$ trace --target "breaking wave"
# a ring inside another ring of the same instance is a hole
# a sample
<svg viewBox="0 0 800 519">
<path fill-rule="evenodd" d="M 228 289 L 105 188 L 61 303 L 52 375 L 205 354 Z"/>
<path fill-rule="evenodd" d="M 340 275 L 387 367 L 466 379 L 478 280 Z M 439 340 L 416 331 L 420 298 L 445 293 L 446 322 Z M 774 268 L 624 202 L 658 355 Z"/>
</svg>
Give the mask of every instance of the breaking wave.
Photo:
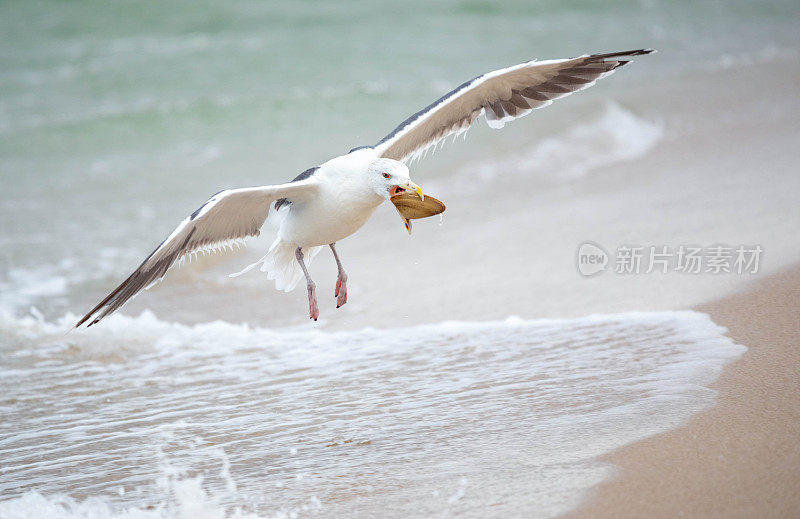
<svg viewBox="0 0 800 519">
<path fill-rule="evenodd" d="M 513 171 L 516 176 L 525 176 L 556 183 L 574 180 L 602 167 L 639 158 L 651 151 L 665 135 L 664 125 L 660 122 L 642 118 L 614 103 L 609 103 L 598 117 L 554 136 L 543 138 L 530 147 L 508 157 L 470 165 L 465 168 L 472 177 L 489 183 L 503 174 Z"/>
<path fill-rule="evenodd" d="M 712 403 L 715 393 L 706 387 L 727 363 L 746 349 L 733 343 L 705 314 L 687 311 L 598 315 L 583 318 L 528 320 L 515 317 L 492 322 L 445 322 L 407 328 L 328 332 L 301 327 L 276 330 L 218 321 L 189 326 L 163 321 L 148 311 L 135 318 L 116 314 L 95 328 L 64 333 L 76 320 L 72 314 L 51 323 L 38 314 L 20 317 L 0 312 L 3 363 L 0 367 L 0 408 L 15 419 L 0 422 L 0 442 L 4 455 L 4 472 L 0 482 L 0 518 L 65 517 L 184 518 L 358 516 L 363 511 L 360 496 L 369 493 L 371 510 L 395 509 L 406 515 L 428 516 L 479 508 L 487 488 L 500 488 L 515 495 L 498 514 L 552 517 L 573 507 L 590 487 L 608 476 L 611 469 L 593 459 L 630 442 L 669 429 Z M 521 463 L 537 478 L 519 477 Z"/>
</svg>

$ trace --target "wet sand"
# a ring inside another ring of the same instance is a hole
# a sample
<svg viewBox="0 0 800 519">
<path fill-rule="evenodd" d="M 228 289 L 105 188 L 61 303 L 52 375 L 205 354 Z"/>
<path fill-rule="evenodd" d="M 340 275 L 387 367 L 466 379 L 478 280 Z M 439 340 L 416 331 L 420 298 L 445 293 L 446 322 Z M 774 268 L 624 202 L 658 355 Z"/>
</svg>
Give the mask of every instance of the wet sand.
<svg viewBox="0 0 800 519">
<path fill-rule="evenodd" d="M 718 391 L 717 404 L 710 410 L 695 416 L 685 426 L 641 441 L 614 452 L 602 459 L 618 467 L 618 476 L 598 486 L 582 508 L 567 516 L 577 518 L 664 517 L 800 517 L 800 312 L 800 266 L 758 282 L 749 290 L 697 308 L 709 314 L 716 323 L 728 328 L 730 337 L 750 348 L 741 359 L 728 366 L 712 388 Z"/>
</svg>

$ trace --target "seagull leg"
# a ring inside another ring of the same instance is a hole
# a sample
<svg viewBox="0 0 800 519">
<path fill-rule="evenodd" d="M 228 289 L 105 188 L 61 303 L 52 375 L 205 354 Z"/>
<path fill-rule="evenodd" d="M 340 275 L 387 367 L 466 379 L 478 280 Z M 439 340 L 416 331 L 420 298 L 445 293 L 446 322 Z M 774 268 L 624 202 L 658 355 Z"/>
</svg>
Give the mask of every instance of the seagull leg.
<svg viewBox="0 0 800 519">
<path fill-rule="evenodd" d="M 304 263 L 304 257 L 301 246 L 296 249 L 296 258 L 302 269 L 307 281 L 307 286 L 310 318 L 316 321 L 319 316 L 319 311 L 316 297 L 315 284 L 312 280 L 308 271 Z"/>
<path fill-rule="evenodd" d="M 337 300 L 337 308 L 343 306 L 347 301 L 347 288 L 346 286 L 347 276 L 343 268 L 335 248 L 335 243 L 330 243 L 329 246 L 332 251 L 338 267 L 338 274 L 335 292 L 335 296 Z"/>
</svg>

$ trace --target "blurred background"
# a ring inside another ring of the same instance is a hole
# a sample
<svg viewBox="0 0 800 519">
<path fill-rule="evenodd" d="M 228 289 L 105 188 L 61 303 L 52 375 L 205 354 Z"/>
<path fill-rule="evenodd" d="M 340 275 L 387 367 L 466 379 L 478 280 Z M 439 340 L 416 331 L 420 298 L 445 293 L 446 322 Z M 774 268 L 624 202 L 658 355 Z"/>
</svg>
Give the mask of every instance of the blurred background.
<svg viewBox="0 0 800 519">
<path fill-rule="evenodd" d="M 452 305 L 461 293 L 438 291 L 440 280 L 468 276 L 471 286 L 487 292 L 507 282 L 509 269 L 548 271 L 548 276 L 528 276 L 525 294 L 558 290 L 547 279 L 576 284 L 578 293 L 591 286 L 574 274 L 574 250 L 582 240 L 596 240 L 610 250 L 624 243 L 676 246 L 684 242 L 767 243 L 773 266 L 781 262 L 783 248 L 799 249 L 763 227 L 766 210 L 793 226 L 799 220 L 792 190 L 779 189 L 793 204 L 750 207 L 725 188 L 742 194 L 761 184 L 791 181 L 797 187 L 796 175 L 775 180 L 776 170 L 752 156 L 761 141 L 797 139 L 798 4 L 792 1 L 644 2 L 304 2 L 3 2 L 0 8 L 0 177 L 5 188 L 0 201 L 0 287 L 4 308 L 25 311 L 32 304 L 50 318 L 84 311 L 120 281 L 188 214 L 213 193 L 225 188 L 281 182 L 356 145 L 375 143 L 403 119 L 471 76 L 533 58 L 548 59 L 650 46 L 658 50 L 591 89 L 495 132 L 478 123 L 465 143 L 451 145 L 412 168 L 413 177 L 450 206 L 441 229 L 432 221 L 417 222 L 417 235 L 409 241 L 389 207 L 377 211 L 385 219 L 340 245 L 350 275 L 354 302 L 396 314 L 396 306 L 373 283 L 399 292 L 398 270 L 418 277 L 424 301 L 431 306 Z M 277 295 L 256 273 L 239 279 L 239 288 L 254 287 L 246 299 L 260 309 L 205 312 L 233 282 L 223 276 L 244 266 L 272 241 L 268 225 L 265 239 L 237 257 L 171 273 L 168 284 L 130 304 L 128 312 L 150 307 L 183 319 L 237 318 L 269 323 L 302 322 L 305 294 Z M 487 220 L 512 228 L 516 211 L 534 234 L 506 236 L 492 228 L 482 236 Z M 311 272 L 332 286 L 330 258 L 323 254 Z M 680 196 L 694 197 L 690 216 L 683 207 L 678 224 L 668 212 Z M 599 194 L 616 191 L 615 209 L 596 205 Z M 200 313 L 173 307 L 189 304 L 184 291 L 196 292 Z M 645 185 L 652 198 L 616 189 L 633 184 Z M 531 313 L 561 315 L 570 308 L 553 310 L 530 303 Z M 449 316 L 475 318 L 493 304 Z M 728 284 L 733 281 L 703 278 L 700 284 Z M 651 151 L 660 157 L 628 165 Z M 729 186 L 738 169 L 747 180 Z M 722 221 L 702 213 L 711 204 Z M 638 279 L 629 282 L 645 288 L 655 281 Z M 417 316 L 448 317 L 425 309 Z M 645 219 L 647 232 L 630 232 Z M 384 278 L 387 261 L 397 270 Z M 667 304 L 692 303 L 678 297 Z M 729 236 L 734 224 L 743 235 Z M 670 182 L 658 187 L 662 173 Z M 750 157 L 755 168 L 741 164 Z"/>
<path fill-rule="evenodd" d="M 0 516 L 108 517 L 129 508 L 132 517 L 203 517 L 344 516 L 483 516 L 487 504 L 500 516 L 550 517 L 567 510 L 612 470 L 593 458 L 628 442 L 673 427 L 714 400 L 706 386 L 741 349 L 704 315 L 684 311 L 794 263 L 800 258 L 800 174 L 800 4 L 797 0 L 665 1 L 336 1 L 0 1 L 0 458 Z M 494 131 L 478 120 L 467 137 L 410 166 L 415 181 L 449 206 L 442 219 L 416 220 L 412 238 L 387 203 L 359 233 L 337 245 L 349 278 L 349 303 L 337 311 L 334 304 L 335 263 L 324 250 L 311 267 L 320 300 L 321 320 L 309 323 L 305 290 L 279 294 L 260 272 L 227 278 L 262 255 L 274 237 L 269 222 L 244 251 L 205 258 L 168 274 L 164 283 L 139 296 L 115 316 L 87 331 L 64 332 L 132 271 L 184 217 L 219 189 L 284 182 L 304 170 L 359 145 L 374 144 L 408 116 L 469 78 L 533 58 L 551 59 L 645 47 L 657 48 L 589 89 Z M 764 252 L 755 274 L 601 274 L 587 279 L 576 270 L 576 248 L 588 239 L 612 253 L 620 246 L 760 246 Z"/>
</svg>

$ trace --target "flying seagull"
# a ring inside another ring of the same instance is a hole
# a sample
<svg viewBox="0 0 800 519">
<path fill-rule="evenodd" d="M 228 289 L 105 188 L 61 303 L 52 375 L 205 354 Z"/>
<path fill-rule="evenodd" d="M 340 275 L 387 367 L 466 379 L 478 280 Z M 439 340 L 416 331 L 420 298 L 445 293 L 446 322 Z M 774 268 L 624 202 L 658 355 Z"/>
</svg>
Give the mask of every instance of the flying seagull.
<svg viewBox="0 0 800 519">
<path fill-rule="evenodd" d="M 75 326 L 93 325 L 118 309 L 144 289 L 163 278 L 167 271 L 178 262 L 199 252 L 223 250 L 259 234 L 272 206 L 280 222 L 277 238 L 263 257 L 242 272 L 258 267 L 272 279 L 279 290 L 290 291 L 305 276 L 310 318 L 316 320 L 319 315 L 315 286 L 306 268 L 323 246 L 330 247 L 338 268 L 335 296 L 338 308 L 347 302 L 347 277 L 335 247 L 335 243 L 357 232 L 383 201 L 405 192 L 416 192 L 424 199 L 421 188 L 410 180 L 406 162 L 420 157 L 447 137 L 464 133 L 481 114 L 491 128 L 501 128 L 505 123 L 548 105 L 554 100 L 589 87 L 629 62 L 630 57 L 652 53 L 652 48 L 581 56 L 577 58 L 527 62 L 487 73 L 466 82 L 405 120 L 374 146 L 362 146 L 305 171 L 289 182 L 283 184 L 224 190 L 214 195 L 185 219 L 141 264 L 132 274 L 81 319 Z"/>
</svg>

